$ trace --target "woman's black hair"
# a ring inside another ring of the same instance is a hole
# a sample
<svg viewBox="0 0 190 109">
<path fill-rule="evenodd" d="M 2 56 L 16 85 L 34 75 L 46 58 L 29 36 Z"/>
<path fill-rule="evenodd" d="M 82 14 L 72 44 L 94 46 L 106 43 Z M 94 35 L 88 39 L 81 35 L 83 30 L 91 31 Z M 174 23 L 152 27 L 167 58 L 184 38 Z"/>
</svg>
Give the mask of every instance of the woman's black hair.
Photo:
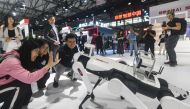
<svg viewBox="0 0 190 109">
<path fill-rule="evenodd" d="M 41 47 L 46 44 L 48 44 L 48 42 L 46 40 L 42 39 L 37 39 L 37 43 L 39 44 L 39 47 Z"/>
<path fill-rule="evenodd" d="M 13 16 L 9 15 L 8 14 L 5 18 L 5 27 L 8 27 L 8 18 L 11 18 L 9 17 L 13 18 L 14 21 L 13 26 L 14 28 L 16 25 L 15 20 Z"/>
<path fill-rule="evenodd" d="M 123 37 L 124 34 L 122 30 L 119 30 L 117 35 L 120 37 Z"/>
<path fill-rule="evenodd" d="M 19 55 L 20 53 L 20 58 L 21 64 L 24 68 L 30 71 L 34 71 L 35 69 L 34 62 L 31 61 L 31 54 L 32 50 L 37 49 L 35 48 L 39 48 L 39 45 L 35 39 L 26 39 L 28 40 L 24 40 L 23 44 L 21 46 L 18 50 Z"/>
</svg>

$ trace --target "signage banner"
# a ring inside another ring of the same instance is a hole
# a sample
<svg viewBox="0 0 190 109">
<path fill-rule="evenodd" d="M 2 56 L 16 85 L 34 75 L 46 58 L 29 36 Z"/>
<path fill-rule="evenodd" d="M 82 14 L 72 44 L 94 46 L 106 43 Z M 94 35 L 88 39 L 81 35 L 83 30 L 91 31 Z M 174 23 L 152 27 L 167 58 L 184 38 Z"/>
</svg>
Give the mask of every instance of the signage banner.
<svg viewBox="0 0 190 109">
<path fill-rule="evenodd" d="M 124 12 L 121 14 L 115 16 L 114 19 L 117 20 L 126 19 L 134 17 L 138 17 L 142 15 L 142 11 L 140 10 L 136 10 L 138 11 L 125 12 Z"/>
<path fill-rule="evenodd" d="M 21 26 L 22 25 L 25 24 L 23 25 L 28 25 L 29 23 L 29 19 L 24 19 L 19 22 Z"/>
<path fill-rule="evenodd" d="M 151 7 L 150 8 L 150 17 L 158 16 L 162 15 L 166 15 L 167 11 L 170 10 L 174 10 L 176 12 L 190 11 L 190 4 L 189 0 L 179 0 L 181 1 L 177 1 L 164 4 Z"/>
</svg>

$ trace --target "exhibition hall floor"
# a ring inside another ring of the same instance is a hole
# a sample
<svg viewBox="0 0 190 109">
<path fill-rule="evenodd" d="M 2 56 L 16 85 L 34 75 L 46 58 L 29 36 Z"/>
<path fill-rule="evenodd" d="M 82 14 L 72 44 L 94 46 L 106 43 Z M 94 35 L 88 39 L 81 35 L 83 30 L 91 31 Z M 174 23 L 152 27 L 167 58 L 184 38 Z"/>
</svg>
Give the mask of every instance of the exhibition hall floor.
<svg viewBox="0 0 190 109">
<path fill-rule="evenodd" d="M 78 107 L 81 101 L 82 101 L 86 94 L 86 89 L 82 81 L 78 80 L 77 82 L 73 82 L 63 75 L 60 79 L 60 84 L 59 88 L 54 88 L 52 87 L 53 79 L 55 75 L 56 74 L 52 73 L 47 83 L 47 89 L 43 93 L 39 93 L 39 97 L 38 98 L 34 98 L 27 108 L 32 109 L 78 109 Z M 170 83 L 187 90 L 190 91 L 190 41 L 179 41 L 179 42 L 176 48 L 178 60 L 178 66 L 176 67 L 171 67 L 167 65 L 166 65 L 162 74 L 158 77 L 163 78 L 166 80 Z M 124 100 L 121 100 L 119 97 L 115 96 L 109 92 L 106 88 L 107 82 L 105 81 L 102 85 L 97 87 L 98 88 L 94 91 L 95 97 L 95 101 L 90 101 L 86 102 L 84 106 L 85 108 L 83 109 L 135 109 L 131 104 Z M 149 109 L 156 109 L 158 102 L 156 99 L 152 99 L 140 94 L 136 95 L 147 105 Z M 106 56 L 108 57 L 115 60 L 121 60 L 119 59 L 125 60 L 128 64 L 132 64 L 134 58 L 129 56 L 129 53 L 125 53 L 123 57 L 122 56 L 114 55 L 110 55 Z M 156 63 L 155 70 L 159 69 L 159 68 L 164 62 L 167 56 L 163 55 L 159 55 L 156 51 Z M 90 74 L 89 75 L 91 80 L 95 81 L 97 79 L 94 75 Z M 183 101 L 189 104 L 190 104 L 190 96 L 188 99 L 187 99 Z M 41 96 L 40 97 L 41 94 L 45 94 Z"/>
</svg>

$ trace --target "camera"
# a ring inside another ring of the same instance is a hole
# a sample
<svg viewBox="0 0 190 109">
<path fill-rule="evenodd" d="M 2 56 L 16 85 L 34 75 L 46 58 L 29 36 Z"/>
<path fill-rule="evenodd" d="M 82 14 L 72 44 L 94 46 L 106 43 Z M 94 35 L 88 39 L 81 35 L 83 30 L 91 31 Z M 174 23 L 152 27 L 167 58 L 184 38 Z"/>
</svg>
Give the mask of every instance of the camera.
<svg viewBox="0 0 190 109">
<path fill-rule="evenodd" d="M 162 27 L 166 27 L 167 25 L 165 21 L 162 23 Z"/>
</svg>

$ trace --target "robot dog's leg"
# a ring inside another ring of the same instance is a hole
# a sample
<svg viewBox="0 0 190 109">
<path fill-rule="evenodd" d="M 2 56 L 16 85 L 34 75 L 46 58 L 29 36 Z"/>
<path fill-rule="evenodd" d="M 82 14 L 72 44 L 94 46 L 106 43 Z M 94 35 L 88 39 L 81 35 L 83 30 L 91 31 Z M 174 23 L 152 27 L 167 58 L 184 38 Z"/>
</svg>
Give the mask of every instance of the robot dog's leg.
<svg viewBox="0 0 190 109">
<path fill-rule="evenodd" d="M 93 99 L 94 101 L 95 95 L 94 97 L 93 91 L 101 81 L 103 79 L 101 78 L 100 77 L 94 86 L 91 93 L 87 93 L 86 97 L 84 98 L 79 107 L 79 109 L 83 109 L 82 106 L 91 96 L 92 101 Z"/>
<path fill-rule="evenodd" d="M 100 76 L 97 82 L 96 82 L 93 88 L 93 90 L 95 89 L 102 80 L 102 78 Z M 93 91 L 92 91 L 91 95 L 91 99 L 94 100 L 95 98 L 94 93 L 93 95 Z"/>
<path fill-rule="evenodd" d="M 159 109 L 190 109 L 190 105 L 187 104 L 173 97 L 169 96 L 165 96 L 161 98 L 160 103 L 162 108 Z"/>
<path fill-rule="evenodd" d="M 79 74 L 81 77 L 87 89 L 87 91 L 90 95 L 92 93 L 93 87 L 89 79 L 86 71 L 82 64 L 79 62 L 75 62 L 72 67 L 74 72 Z"/>
<path fill-rule="evenodd" d="M 179 100 L 183 100 L 186 99 L 189 94 L 189 92 L 175 86 L 166 82 L 165 80 L 160 79 L 161 87 L 161 88 L 157 96 L 158 100 L 159 100 L 161 105 L 158 105 L 160 106 L 156 109 L 190 109 L 190 105 L 186 104 Z M 177 94 L 177 98 L 176 96 Z"/>
<path fill-rule="evenodd" d="M 86 71 L 83 66 L 80 62 L 75 62 L 72 67 L 74 72 L 79 74 L 81 77 L 87 89 L 87 95 L 86 96 L 81 103 L 79 107 L 79 109 L 83 109 L 82 106 L 91 96 L 93 91 L 93 87 L 88 78 L 87 72 Z"/>
<path fill-rule="evenodd" d="M 87 89 L 87 95 L 86 96 L 81 103 L 79 107 L 81 109 L 82 109 L 82 105 L 91 97 L 93 100 L 95 98 L 93 92 L 93 91 L 101 81 L 103 79 L 100 77 L 94 86 L 94 88 L 88 78 L 87 72 L 86 71 L 83 66 L 80 62 L 75 62 L 73 65 L 73 69 L 75 73 L 78 73 L 81 77 Z"/>
<path fill-rule="evenodd" d="M 111 79 L 108 84 L 108 88 L 110 91 L 111 92 L 116 95 L 121 96 L 122 96 L 128 101 L 134 105 L 132 106 L 134 106 L 138 109 L 148 109 L 148 108 L 137 96 L 118 79 L 114 79 L 116 78 L 112 79 Z"/>
<path fill-rule="evenodd" d="M 175 94 L 173 95 L 177 95 L 177 97 L 175 97 L 179 100 L 183 100 L 185 99 L 189 96 L 189 92 L 183 89 L 169 83 L 168 84 L 168 88 Z"/>
</svg>

